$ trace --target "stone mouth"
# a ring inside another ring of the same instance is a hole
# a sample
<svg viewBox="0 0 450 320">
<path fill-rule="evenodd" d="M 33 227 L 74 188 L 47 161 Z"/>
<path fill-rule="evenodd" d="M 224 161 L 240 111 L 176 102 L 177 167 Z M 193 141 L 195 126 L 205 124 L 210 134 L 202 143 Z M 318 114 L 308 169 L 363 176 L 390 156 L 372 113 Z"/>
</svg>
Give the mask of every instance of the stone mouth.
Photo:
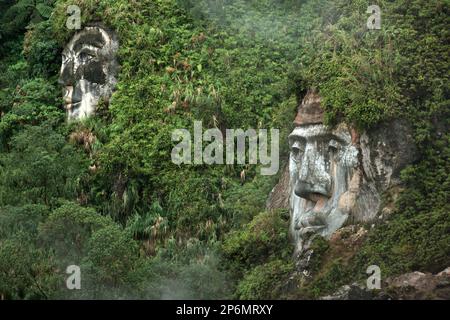
<svg viewBox="0 0 450 320">
<path fill-rule="evenodd" d="M 326 228 L 326 224 L 323 217 L 324 212 L 314 212 L 312 208 L 306 212 L 306 216 L 300 219 L 300 220 L 295 229 L 299 230 L 302 233 L 312 232 Z"/>
<path fill-rule="evenodd" d="M 81 104 L 81 101 L 76 101 L 78 102 L 65 102 L 66 107 L 68 105 L 75 106 Z"/>
<path fill-rule="evenodd" d="M 316 185 L 310 183 L 302 182 L 301 183 L 300 181 L 296 183 L 294 190 L 295 195 L 299 197 L 310 201 L 317 202 L 321 199 L 326 198 L 327 200 L 330 196 L 330 192 L 326 186 Z"/>
<path fill-rule="evenodd" d="M 298 230 L 315 230 L 324 228 L 327 226 L 324 224 L 316 224 L 318 225 L 314 225 L 302 226 L 303 225 L 297 226 L 296 230 L 297 229 Z"/>
<path fill-rule="evenodd" d="M 324 202 L 325 202 L 329 199 L 330 195 L 329 194 L 325 189 L 326 188 L 321 188 L 308 195 L 308 199 L 306 199 L 315 203 L 323 201 Z"/>
<path fill-rule="evenodd" d="M 320 231 L 321 230 L 325 229 L 327 227 L 324 225 L 318 225 L 316 226 L 300 227 L 298 230 L 301 235 L 305 235 L 311 233 L 316 233 Z"/>
</svg>

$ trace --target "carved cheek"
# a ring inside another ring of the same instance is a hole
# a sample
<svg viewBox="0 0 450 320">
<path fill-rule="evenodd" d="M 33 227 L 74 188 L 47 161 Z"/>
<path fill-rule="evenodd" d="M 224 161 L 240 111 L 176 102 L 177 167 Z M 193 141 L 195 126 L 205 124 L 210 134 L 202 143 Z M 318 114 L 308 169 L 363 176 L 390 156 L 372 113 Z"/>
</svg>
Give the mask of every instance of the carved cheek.
<svg viewBox="0 0 450 320">
<path fill-rule="evenodd" d="M 64 101 L 66 104 L 70 104 L 74 101 L 72 101 L 73 91 L 73 86 L 66 86 L 64 89 L 64 93 L 63 95 Z"/>
<path fill-rule="evenodd" d="M 102 64 L 99 62 L 91 62 L 81 66 L 80 67 L 77 71 L 77 76 L 76 76 L 78 80 L 83 79 L 92 83 L 103 84 L 107 83 L 106 82 L 106 76 L 103 70 Z"/>
<path fill-rule="evenodd" d="M 289 159 L 289 169 L 290 183 L 293 185 L 298 178 L 299 169 L 299 165 L 298 162 L 295 161 L 294 162 L 292 153 L 291 152 Z"/>
<path fill-rule="evenodd" d="M 71 85 L 73 85 L 75 79 L 74 74 L 74 64 L 71 60 L 62 64 L 60 74 L 59 83 L 66 86 Z"/>
<path fill-rule="evenodd" d="M 87 69 L 85 73 L 85 79 L 91 82 L 99 84 L 105 84 L 106 82 L 106 75 L 103 70 L 103 67 L 101 62 L 92 62 L 87 65 Z"/>
<path fill-rule="evenodd" d="M 338 204 L 339 209 L 343 211 L 343 213 L 347 214 L 351 214 L 356 205 L 357 199 L 357 193 L 359 189 L 360 185 L 360 172 L 358 169 L 357 171 L 353 173 L 349 182 L 348 189 L 348 190 L 341 195 L 339 199 Z"/>
<path fill-rule="evenodd" d="M 347 191 L 340 196 L 338 204 L 338 208 L 345 214 L 351 214 L 352 211 L 356 204 L 356 194 L 352 192 L 348 191 Z"/>
</svg>

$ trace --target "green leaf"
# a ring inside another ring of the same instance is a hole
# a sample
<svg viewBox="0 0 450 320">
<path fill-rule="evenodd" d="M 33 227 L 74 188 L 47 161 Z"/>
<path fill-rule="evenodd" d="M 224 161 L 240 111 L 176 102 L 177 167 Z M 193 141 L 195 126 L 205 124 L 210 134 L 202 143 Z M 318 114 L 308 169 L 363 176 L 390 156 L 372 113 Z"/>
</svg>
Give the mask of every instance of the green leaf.
<svg viewBox="0 0 450 320">
<path fill-rule="evenodd" d="M 36 5 L 36 9 L 43 18 L 49 18 L 52 12 L 52 8 L 51 7 L 46 5 L 42 3 L 40 3 Z"/>
</svg>

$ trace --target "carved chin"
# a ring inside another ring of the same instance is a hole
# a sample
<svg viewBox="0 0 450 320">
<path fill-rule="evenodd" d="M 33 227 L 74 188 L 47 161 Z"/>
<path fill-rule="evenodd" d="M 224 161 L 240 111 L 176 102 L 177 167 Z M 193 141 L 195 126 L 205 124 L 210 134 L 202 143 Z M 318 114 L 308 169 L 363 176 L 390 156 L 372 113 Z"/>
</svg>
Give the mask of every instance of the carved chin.
<svg viewBox="0 0 450 320">
<path fill-rule="evenodd" d="M 94 96 L 94 95 L 90 93 L 85 93 L 87 94 L 84 94 L 80 102 L 74 104 L 70 104 L 66 106 L 66 107 L 68 114 L 68 118 L 71 119 L 81 119 L 85 117 L 87 117 L 93 114 L 94 114 L 99 99 Z"/>
<path fill-rule="evenodd" d="M 311 203 L 304 199 L 298 198 L 293 204 L 294 219 L 293 220 L 293 232 L 297 241 L 297 251 L 299 252 L 307 248 L 312 240 L 316 236 L 321 236 L 328 239 L 332 234 L 345 225 L 355 208 L 357 195 L 355 192 L 349 190 L 343 193 L 339 196 L 336 195 L 324 202 L 318 203 L 312 207 Z"/>
</svg>

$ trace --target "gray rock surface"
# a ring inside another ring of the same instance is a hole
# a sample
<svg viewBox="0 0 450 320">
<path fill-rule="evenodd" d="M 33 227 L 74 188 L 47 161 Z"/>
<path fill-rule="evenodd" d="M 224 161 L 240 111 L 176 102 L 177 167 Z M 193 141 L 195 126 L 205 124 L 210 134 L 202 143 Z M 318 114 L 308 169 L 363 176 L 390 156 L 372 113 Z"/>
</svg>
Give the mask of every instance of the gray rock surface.
<svg viewBox="0 0 450 320">
<path fill-rule="evenodd" d="M 116 57 L 119 45 L 115 34 L 111 31 L 99 26 L 91 26 L 83 29 L 75 34 L 65 47 L 62 54 L 62 61 L 59 82 L 64 88 L 64 102 L 68 120 L 81 119 L 93 115 L 100 100 L 108 101 L 111 96 L 117 82 L 116 77 L 118 70 L 118 65 Z"/>
<path fill-rule="evenodd" d="M 323 111 L 319 94 L 311 89 L 303 99 L 294 122 L 295 128 L 289 137 L 290 153 L 288 168 L 283 170 L 280 180 L 270 194 L 267 204 L 268 209 L 285 208 L 288 204 L 291 214 L 290 233 L 294 243 L 296 257 L 301 256 L 302 251 L 308 250 L 312 240 L 318 235 L 328 239 L 339 229 L 349 225 L 380 221 L 379 216 L 390 212 L 390 208 L 381 208 L 382 193 L 398 191 L 394 187 L 398 186 L 400 171 L 417 158 L 417 152 L 409 126 L 404 122 L 397 120 L 382 124 L 370 130 L 360 133 L 342 122 L 331 129 L 323 124 Z"/>
</svg>

